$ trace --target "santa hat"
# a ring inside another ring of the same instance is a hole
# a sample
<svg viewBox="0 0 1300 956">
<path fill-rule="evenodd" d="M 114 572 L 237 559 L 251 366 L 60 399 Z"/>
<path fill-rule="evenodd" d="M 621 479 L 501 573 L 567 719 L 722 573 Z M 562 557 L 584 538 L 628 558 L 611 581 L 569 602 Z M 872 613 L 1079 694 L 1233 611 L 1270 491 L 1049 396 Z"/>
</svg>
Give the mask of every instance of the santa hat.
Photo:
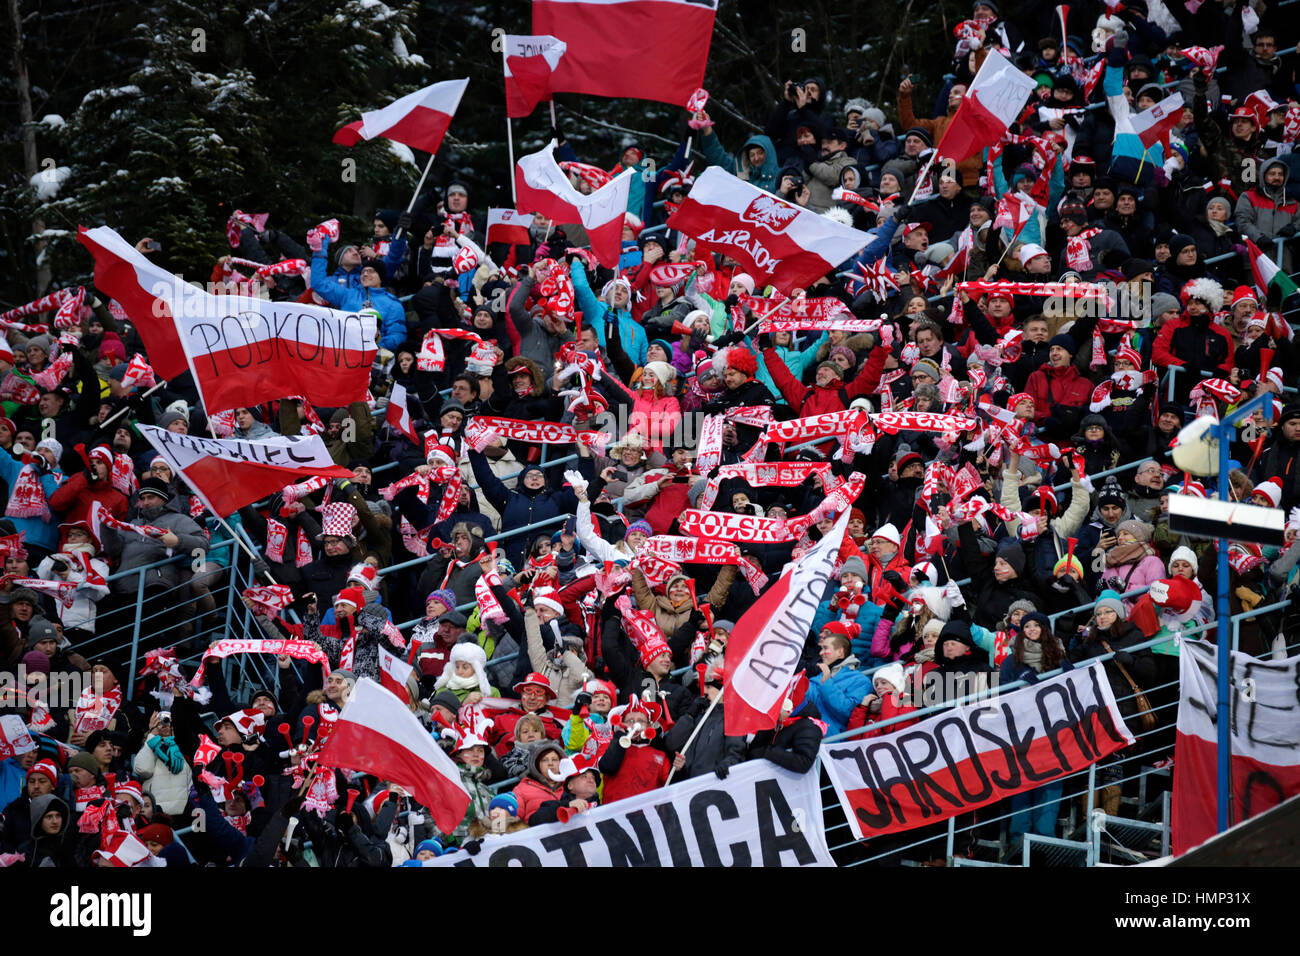
<svg viewBox="0 0 1300 956">
<path fill-rule="evenodd" d="M 368 564 L 360 563 L 350 569 L 346 584 L 358 583 L 366 590 L 377 590 L 379 579 L 378 569 Z"/>
<path fill-rule="evenodd" d="M 901 546 L 901 537 L 899 532 L 893 523 L 886 523 L 874 531 L 869 538 L 881 538 L 890 542 L 897 546 Z"/>
<path fill-rule="evenodd" d="M 333 605 L 344 604 L 349 604 L 355 609 L 359 609 L 365 606 L 365 598 L 363 589 L 359 587 L 350 587 L 344 589 L 337 594 L 333 601 Z"/>
<path fill-rule="evenodd" d="M 641 218 L 630 212 L 625 213 L 624 225 L 632 231 L 634 236 L 639 236 L 645 226 Z"/>
<path fill-rule="evenodd" d="M 486 698 L 494 695 L 486 674 L 487 657 L 484 649 L 477 643 L 467 641 L 453 645 L 450 651 L 447 665 L 435 683 L 435 692 L 448 685 L 449 680 L 455 675 L 455 662 L 462 661 L 469 663 L 473 669 L 478 681 L 479 692 Z"/>
<path fill-rule="evenodd" d="M 753 354 L 743 347 L 734 347 L 726 351 L 726 367 L 737 371 L 743 374 L 748 378 L 753 378 L 757 370 L 756 360 Z"/>
<path fill-rule="evenodd" d="M 547 588 L 543 589 L 539 588 L 534 591 L 533 598 L 535 607 L 545 607 L 562 616 L 564 615 L 564 608 L 561 602 L 555 596 L 559 593 L 553 588 Z"/>
<path fill-rule="evenodd" d="M 516 695 L 522 694 L 522 689 L 528 686 L 535 686 L 543 689 L 548 693 L 550 701 L 555 699 L 554 691 L 549 681 L 546 676 L 538 672 L 530 672 L 523 681 L 516 683 L 513 688 Z"/>
<path fill-rule="evenodd" d="M 355 519 L 357 514 L 356 510 L 352 504 L 345 502 L 332 502 L 321 509 L 322 517 L 322 531 L 318 541 L 325 536 L 342 537 L 350 543 L 355 543 L 355 538 L 352 531 L 352 523 Z"/>
<path fill-rule="evenodd" d="M 1271 507 L 1276 508 L 1280 507 L 1282 492 L 1281 482 L 1276 478 L 1271 478 L 1256 485 L 1253 490 L 1253 494 L 1258 494 L 1266 498 L 1269 502 Z"/>
</svg>

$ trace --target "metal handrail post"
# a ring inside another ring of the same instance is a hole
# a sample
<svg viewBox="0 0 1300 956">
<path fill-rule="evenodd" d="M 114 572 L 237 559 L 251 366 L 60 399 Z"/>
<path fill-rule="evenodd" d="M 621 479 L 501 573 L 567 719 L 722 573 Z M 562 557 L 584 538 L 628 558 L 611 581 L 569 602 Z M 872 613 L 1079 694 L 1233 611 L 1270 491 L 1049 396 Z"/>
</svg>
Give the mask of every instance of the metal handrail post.
<svg viewBox="0 0 1300 956">
<path fill-rule="evenodd" d="M 130 660 L 127 675 L 128 682 L 133 681 L 135 673 L 139 647 L 141 621 L 143 613 L 144 571 L 137 576 L 137 587 L 136 606 L 137 610 L 133 624 L 133 630 Z"/>
</svg>

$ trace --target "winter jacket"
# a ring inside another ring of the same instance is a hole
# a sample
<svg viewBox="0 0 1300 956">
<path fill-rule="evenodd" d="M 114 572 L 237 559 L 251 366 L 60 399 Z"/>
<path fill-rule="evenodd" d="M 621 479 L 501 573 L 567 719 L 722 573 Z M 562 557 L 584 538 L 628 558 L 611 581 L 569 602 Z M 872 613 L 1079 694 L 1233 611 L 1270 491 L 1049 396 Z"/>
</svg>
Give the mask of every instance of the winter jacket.
<svg viewBox="0 0 1300 956">
<path fill-rule="evenodd" d="M 1034 420 L 1037 425 L 1054 427 L 1054 434 L 1071 433 L 1078 425 L 1089 404 L 1093 385 L 1072 363 L 1060 368 L 1052 366 L 1049 361 L 1028 377 L 1025 390 L 1034 398 L 1035 414 Z"/>
<path fill-rule="evenodd" d="M 88 521 L 95 501 L 101 502 L 116 519 L 125 520 L 128 509 L 128 499 L 107 480 L 90 484 L 86 472 L 80 472 L 68 478 L 49 498 L 49 506 L 60 515 L 65 523 Z"/>
<path fill-rule="evenodd" d="M 1235 224 L 1242 234 L 1257 244 L 1271 243 L 1287 227 L 1300 227 L 1300 203 L 1287 196 L 1286 184 L 1290 176 L 1290 168 L 1282 159 L 1274 158 L 1262 164 L 1256 184 L 1238 198 L 1234 212 Z M 1283 184 L 1275 187 L 1266 185 L 1265 177 L 1269 170 L 1275 167 L 1282 169 L 1285 175 Z M 1264 250 L 1268 254 L 1273 250 Z"/>
<path fill-rule="evenodd" d="M 845 151 L 839 151 L 809 165 L 806 183 L 809 193 L 807 207 L 819 213 L 825 212 L 833 203 L 831 196 L 833 190 L 840 185 L 840 177 L 843 170 L 855 165 L 854 157 Z"/>
<path fill-rule="evenodd" d="M 833 666 L 829 677 L 818 676 L 810 678 L 807 695 L 817 708 L 827 726 L 827 736 L 843 733 L 854 708 L 873 690 L 872 680 L 868 675 L 858 670 L 858 659 L 852 655 Z"/>
<path fill-rule="evenodd" d="M 530 608 L 524 611 L 524 621 L 527 638 L 527 649 L 532 671 L 544 675 L 552 687 L 555 698 L 561 706 L 570 706 L 576 694 L 581 691 L 585 681 L 593 676 L 582 659 L 571 649 L 564 650 L 558 666 L 554 655 L 547 652 L 542 640 L 539 620 L 535 610 Z"/>
<path fill-rule="evenodd" d="M 799 418 L 844 410 L 857 397 L 871 395 L 879 384 L 885 362 L 890 354 L 890 349 L 882 345 L 873 349 L 869 359 L 851 381 L 845 382 L 838 379 L 829 387 L 805 386 L 794 377 L 773 348 L 764 349 L 763 358 L 768 370 L 786 402 L 797 411 Z"/>
<path fill-rule="evenodd" d="M 975 600 L 967 599 L 975 623 L 992 629 L 1005 618 L 1011 604 L 1018 600 L 1031 600 L 1037 607 L 1042 604 L 1042 596 L 1032 577 L 1020 576 L 999 583 L 993 575 L 994 558 L 981 550 L 979 541 L 970 522 L 965 522 L 958 526 L 962 559 L 970 576 Z M 1032 569 L 1026 564 L 1026 575 L 1032 574 Z"/>
<path fill-rule="evenodd" d="M 368 606 L 359 610 L 352 620 L 356 625 L 356 636 L 353 662 L 350 668 L 357 678 L 367 677 L 376 681 L 380 679 L 379 648 L 382 644 L 389 652 L 400 656 L 402 651 L 383 630 L 388 620 L 382 608 L 376 610 Z M 317 614 L 309 611 L 303 617 L 303 635 L 305 639 L 317 642 L 329 657 L 332 669 L 340 667 L 340 658 L 347 639 L 346 625 L 323 626 Z"/>
<path fill-rule="evenodd" d="M 188 802 L 189 791 L 194 782 L 193 773 L 174 737 L 151 734 L 146 738 L 145 744 L 134 757 L 133 766 L 134 772 L 141 780 L 144 787 L 151 793 L 158 808 L 173 817 L 182 815 Z"/>
<path fill-rule="evenodd" d="M 639 567 L 631 571 L 633 591 L 639 610 L 653 610 L 656 621 L 674 651 L 674 666 L 682 666 L 686 663 L 685 654 L 695 634 L 678 633 L 692 619 L 694 608 L 689 599 L 679 608 L 675 607 L 665 594 L 654 594 Z M 700 596 L 700 603 L 708 602 L 713 608 L 721 608 L 727 601 L 737 570 L 735 565 L 724 565 L 719 568 L 716 580 L 706 596 Z"/>
<path fill-rule="evenodd" d="M 605 325 L 612 321 L 616 323 L 623 349 L 636 365 L 644 365 L 649 342 L 644 328 L 634 320 L 630 310 L 617 310 L 597 297 L 591 288 L 585 267 L 580 260 L 574 259 L 569 266 L 574 289 L 577 309 L 582 312 L 584 326 L 594 329 L 601 347 L 605 348 Z"/>
<path fill-rule="evenodd" d="M 520 338 L 517 355 L 530 359 L 545 368 L 550 368 L 561 345 L 573 339 L 573 332 L 567 329 L 559 334 L 550 331 L 528 311 L 527 302 L 535 284 L 535 279 L 530 275 L 521 278 L 510 294 L 508 301 L 508 314 Z"/>
<path fill-rule="evenodd" d="M 665 745 L 669 751 L 680 752 L 697 728 L 700 730 L 685 753 L 685 763 L 673 779 L 682 780 L 720 770 L 723 777 L 731 767 L 745 760 L 745 736 L 725 736 L 723 706 L 720 702 L 705 719 L 704 715 L 708 702 L 703 698 L 697 698 L 688 713 L 680 718 L 666 736 Z"/>
<path fill-rule="evenodd" d="M 1177 396 L 1185 396 L 1200 379 L 1203 374 L 1225 377 L 1231 373 L 1233 366 L 1234 343 L 1230 332 L 1218 323 L 1211 323 L 1209 315 L 1194 317 L 1185 312 L 1179 318 L 1166 322 L 1161 328 L 1153 346 L 1153 365 L 1160 370 L 1174 365 L 1186 369 L 1187 373 L 1177 374 Z"/>
<path fill-rule="evenodd" d="M 320 250 L 313 254 L 311 265 L 311 289 L 330 306 L 340 310 L 354 312 L 373 307 L 380 315 L 380 327 L 377 331 L 378 347 L 395 352 L 407 338 L 406 317 L 404 306 L 393 293 L 383 288 L 352 287 L 329 281 L 326 273 L 329 239 L 324 239 Z"/>
<path fill-rule="evenodd" d="M 143 574 L 145 589 L 163 588 L 170 589 L 180 586 L 182 569 L 189 570 L 185 564 L 169 563 L 155 566 L 138 574 L 121 574 L 175 556 L 187 557 L 196 549 L 207 551 L 209 542 L 192 518 L 163 508 L 158 515 L 150 516 L 139 512 L 134 519 L 134 523 L 149 524 L 173 532 L 180 540 L 171 550 L 158 539 L 107 528 L 103 529 L 105 553 L 117 564 L 119 576 L 112 581 L 110 587 L 114 594 L 134 596 L 137 592 L 138 580 Z"/>
<path fill-rule="evenodd" d="M 617 800 L 638 795 L 663 786 L 671 770 L 672 761 L 665 753 L 658 739 L 648 744 L 633 744 L 625 749 L 619 742 L 620 734 L 616 732 L 615 738 L 599 761 L 598 768 L 604 780 L 603 801 L 606 805 Z"/>
<path fill-rule="evenodd" d="M 728 154 L 712 130 L 708 130 L 702 138 L 700 147 L 710 165 L 720 166 L 733 175 L 760 189 L 775 193 L 778 180 L 779 163 L 776 149 L 771 139 L 765 135 L 751 135 L 734 156 Z M 748 150 L 755 145 L 765 149 L 764 164 L 756 170 L 749 165 Z"/>
<path fill-rule="evenodd" d="M 77 588 L 72 593 L 72 605 L 59 607 L 61 624 L 66 629 L 79 629 L 94 633 L 98 602 L 109 594 L 108 584 L 88 584 L 86 573 L 77 559 L 77 563 L 68 562 L 71 568 L 63 580 L 77 583 Z M 37 577 L 47 580 L 61 580 L 54 568 L 55 556 L 42 559 L 36 570 Z M 109 572 L 108 564 L 100 558 L 91 558 L 90 568 L 102 578 L 107 579 Z"/>
<path fill-rule="evenodd" d="M 525 488 L 521 478 L 515 490 L 510 491 L 492 471 L 483 455 L 472 451 L 469 456 L 475 477 L 487 498 L 501 514 L 501 529 L 522 528 L 563 515 L 570 515 L 576 511 L 577 498 L 571 489 L 554 491 L 545 486 L 535 491 Z M 514 567 L 522 567 L 527 542 L 538 532 L 530 531 L 509 535 L 501 543 Z M 591 460 L 585 458 L 579 460 L 578 469 L 590 478 Z"/>
<path fill-rule="evenodd" d="M 765 759 L 795 773 L 806 773 L 813 765 L 817 757 L 823 736 L 822 728 L 816 720 L 802 715 L 791 719 L 776 731 L 762 731 L 756 734 L 748 752 L 750 759 Z"/>
<path fill-rule="evenodd" d="M 48 519 L 37 517 L 6 517 L 13 523 L 15 531 L 24 534 L 27 542 L 52 551 L 57 549 L 59 542 L 58 526 L 59 520 L 52 511 Z M 22 462 L 7 451 L 0 449 L 0 479 L 5 482 L 7 493 L 11 494 L 24 466 Z M 56 469 L 51 471 L 43 467 L 45 463 L 43 459 L 39 463 L 41 468 L 36 478 L 48 502 L 64 480 L 62 472 Z"/>
</svg>

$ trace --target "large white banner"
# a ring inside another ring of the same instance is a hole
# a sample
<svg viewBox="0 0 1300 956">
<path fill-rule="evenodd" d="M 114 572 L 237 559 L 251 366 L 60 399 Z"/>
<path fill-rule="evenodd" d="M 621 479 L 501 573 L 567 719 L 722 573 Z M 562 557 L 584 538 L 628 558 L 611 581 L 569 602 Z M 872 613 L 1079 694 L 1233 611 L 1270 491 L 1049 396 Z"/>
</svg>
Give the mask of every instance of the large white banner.
<svg viewBox="0 0 1300 956">
<path fill-rule="evenodd" d="M 1076 772 L 1135 742 L 1116 705 L 1103 663 L 1074 670 L 1023 689 L 941 712 L 911 727 L 876 738 L 823 743 L 820 755 L 857 840 L 940 822 Z"/>
<path fill-rule="evenodd" d="M 567 824 L 547 824 L 505 836 L 485 838 L 477 856 L 460 851 L 429 861 L 425 866 L 584 866 L 607 867 L 644 866 L 833 866 L 825 840 L 817 773 L 794 774 L 763 759 L 735 765 L 725 780 L 710 774 L 575 815 Z"/>
</svg>

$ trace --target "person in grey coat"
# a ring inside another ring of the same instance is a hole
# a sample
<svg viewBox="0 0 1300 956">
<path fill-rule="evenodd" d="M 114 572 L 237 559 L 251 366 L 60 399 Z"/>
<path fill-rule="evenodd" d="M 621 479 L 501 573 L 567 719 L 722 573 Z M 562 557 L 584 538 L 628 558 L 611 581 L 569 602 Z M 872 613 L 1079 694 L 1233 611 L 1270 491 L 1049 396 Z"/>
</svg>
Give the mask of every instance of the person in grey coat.
<svg viewBox="0 0 1300 956">
<path fill-rule="evenodd" d="M 530 269 L 528 275 L 522 277 L 511 292 L 508 301 L 508 312 L 521 337 L 518 354 L 535 362 L 544 369 L 551 368 L 561 345 L 573 339 L 573 334 L 564 320 L 546 311 L 535 316 L 526 305 L 536 280 Z"/>
</svg>

